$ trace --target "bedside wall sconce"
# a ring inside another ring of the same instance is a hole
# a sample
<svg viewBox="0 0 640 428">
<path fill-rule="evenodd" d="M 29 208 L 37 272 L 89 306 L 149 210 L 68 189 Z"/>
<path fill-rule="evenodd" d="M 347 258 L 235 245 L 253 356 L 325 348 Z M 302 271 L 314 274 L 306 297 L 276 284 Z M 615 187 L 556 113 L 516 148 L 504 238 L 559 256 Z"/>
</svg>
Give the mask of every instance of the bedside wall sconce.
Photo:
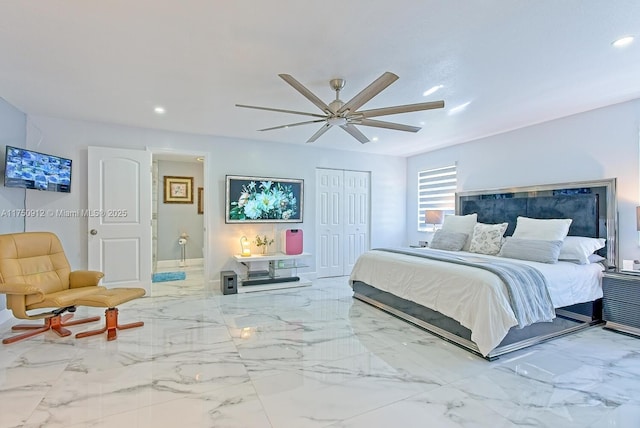
<svg viewBox="0 0 640 428">
<path fill-rule="evenodd" d="M 250 242 L 245 235 L 240 238 L 241 248 L 241 256 L 246 257 L 252 256 L 251 255 Z"/>
</svg>

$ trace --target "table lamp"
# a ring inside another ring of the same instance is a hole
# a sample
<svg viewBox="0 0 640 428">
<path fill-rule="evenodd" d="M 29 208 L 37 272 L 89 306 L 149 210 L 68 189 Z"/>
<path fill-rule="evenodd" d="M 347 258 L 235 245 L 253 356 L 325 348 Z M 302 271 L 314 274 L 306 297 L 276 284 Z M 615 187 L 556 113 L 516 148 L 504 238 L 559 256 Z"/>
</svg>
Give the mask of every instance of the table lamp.
<svg viewBox="0 0 640 428">
<path fill-rule="evenodd" d="M 426 210 L 425 211 L 425 224 L 427 225 L 432 224 L 434 232 L 435 230 L 436 225 L 442 224 L 444 219 L 444 211 L 440 210 L 436 210 L 428 209 Z"/>
<path fill-rule="evenodd" d="M 245 235 L 240 238 L 241 248 L 241 256 L 246 257 L 252 256 L 251 255 L 250 242 Z"/>
</svg>

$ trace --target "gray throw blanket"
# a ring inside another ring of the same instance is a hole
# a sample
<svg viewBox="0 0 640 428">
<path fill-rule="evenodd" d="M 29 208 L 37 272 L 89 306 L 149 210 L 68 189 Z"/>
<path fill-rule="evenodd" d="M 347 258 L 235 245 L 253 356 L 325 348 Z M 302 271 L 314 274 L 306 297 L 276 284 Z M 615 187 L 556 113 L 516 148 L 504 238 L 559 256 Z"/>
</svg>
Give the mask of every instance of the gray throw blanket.
<svg viewBox="0 0 640 428">
<path fill-rule="evenodd" d="M 426 249 L 415 250 L 387 248 L 378 248 L 377 250 L 409 255 L 480 268 L 496 274 L 504 283 L 508 291 L 511 306 L 518 322 L 518 327 L 521 328 L 536 322 L 545 321 L 550 321 L 555 318 L 555 310 L 548 291 L 546 280 L 540 271 L 531 266 L 517 263 L 506 260 L 496 260 L 479 256 L 472 256 L 449 254 Z"/>
</svg>

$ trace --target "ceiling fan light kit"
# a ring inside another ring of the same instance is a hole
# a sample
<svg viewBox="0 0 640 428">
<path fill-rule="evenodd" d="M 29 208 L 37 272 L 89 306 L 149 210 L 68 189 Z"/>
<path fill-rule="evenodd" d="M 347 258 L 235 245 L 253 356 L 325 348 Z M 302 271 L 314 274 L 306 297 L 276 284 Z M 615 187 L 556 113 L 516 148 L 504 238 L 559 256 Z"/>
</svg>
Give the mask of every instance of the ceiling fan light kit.
<svg viewBox="0 0 640 428">
<path fill-rule="evenodd" d="M 329 129 L 334 126 L 338 126 L 362 143 L 366 143 L 370 141 L 355 125 L 374 127 L 410 132 L 418 132 L 421 128 L 419 127 L 384 121 L 369 119 L 375 117 L 404 113 L 443 108 L 444 100 L 403 105 L 358 111 L 358 109 L 397 80 L 398 76 L 390 72 L 386 72 L 346 103 L 339 99 L 340 90 L 344 88 L 346 81 L 342 79 L 331 79 L 328 84 L 336 93 L 336 99 L 327 104 L 289 74 L 278 74 L 281 78 L 319 108 L 323 114 L 312 113 L 275 108 L 236 104 L 237 107 L 247 108 L 301 115 L 313 117 L 317 119 L 260 129 L 259 131 L 266 131 L 286 128 L 314 123 L 322 123 L 322 127 L 308 139 L 307 143 L 314 142 Z"/>
</svg>

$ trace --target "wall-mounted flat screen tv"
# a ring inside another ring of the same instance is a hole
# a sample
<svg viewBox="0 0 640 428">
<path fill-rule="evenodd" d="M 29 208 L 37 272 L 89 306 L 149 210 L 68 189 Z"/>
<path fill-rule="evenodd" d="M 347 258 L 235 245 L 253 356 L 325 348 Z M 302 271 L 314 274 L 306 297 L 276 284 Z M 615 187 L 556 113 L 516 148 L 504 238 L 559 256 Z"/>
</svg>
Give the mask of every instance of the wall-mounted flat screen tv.
<svg viewBox="0 0 640 428">
<path fill-rule="evenodd" d="M 303 180 L 266 177 L 258 177 L 226 175 L 226 223 L 285 223 L 289 222 L 298 223 L 303 222 Z"/>
<path fill-rule="evenodd" d="M 71 189 L 71 177 L 72 163 L 71 159 L 41 153 L 21 148 L 6 146 L 4 183 L 5 187 L 12 187 L 69 193 Z"/>
</svg>

